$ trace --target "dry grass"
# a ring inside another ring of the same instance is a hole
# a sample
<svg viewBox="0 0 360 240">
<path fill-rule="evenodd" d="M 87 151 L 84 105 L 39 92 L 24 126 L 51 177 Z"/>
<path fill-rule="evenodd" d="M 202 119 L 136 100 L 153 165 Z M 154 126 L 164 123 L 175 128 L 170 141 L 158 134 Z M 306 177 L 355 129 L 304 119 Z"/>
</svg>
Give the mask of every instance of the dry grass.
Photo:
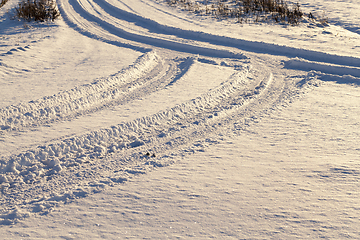
<svg viewBox="0 0 360 240">
<path fill-rule="evenodd" d="M 300 5 L 298 3 L 294 4 L 290 7 L 286 1 L 282 0 L 210 0 L 201 1 L 185 0 L 166 0 L 169 5 L 173 6 L 177 5 L 182 7 L 182 8 L 195 13 L 203 15 L 211 15 L 220 18 L 237 18 L 238 23 L 248 22 L 251 18 L 254 22 L 267 21 L 272 20 L 278 23 L 288 23 L 296 26 L 305 15 L 300 9 Z"/>
<path fill-rule="evenodd" d="M 16 14 L 15 12 L 15 17 L 19 19 L 23 19 L 27 21 L 37 21 L 41 22 L 48 21 L 53 21 L 60 16 L 60 13 L 57 8 L 56 4 L 54 0 L 23 0 L 23 1 L 19 3 L 18 7 L 15 8 Z"/>
<path fill-rule="evenodd" d="M 0 8 L 5 5 L 8 0 L 1 0 L 0 4 Z"/>
</svg>

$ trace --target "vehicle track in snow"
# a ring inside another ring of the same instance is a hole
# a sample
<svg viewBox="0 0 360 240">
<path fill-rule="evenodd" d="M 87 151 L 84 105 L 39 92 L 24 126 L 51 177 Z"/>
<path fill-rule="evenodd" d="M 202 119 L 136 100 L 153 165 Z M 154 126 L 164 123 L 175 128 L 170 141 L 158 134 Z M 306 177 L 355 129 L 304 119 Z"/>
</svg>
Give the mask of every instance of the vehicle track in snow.
<svg viewBox="0 0 360 240">
<path fill-rule="evenodd" d="M 26 206 L 32 210 L 35 198 L 37 204 L 41 203 L 45 206 L 54 207 L 57 203 L 56 199 L 65 200 L 74 197 L 73 189 L 82 189 L 81 194 L 89 194 L 104 184 L 108 185 L 126 181 L 131 175 L 145 173 L 148 168 L 166 166 L 170 160 L 169 156 L 177 151 L 190 152 L 208 142 L 216 141 L 216 136 L 240 119 L 244 120 L 253 118 L 268 108 L 273 108 L 282 97 L 284 89 L 284 81 L 274 81 L 271 73 L 246 68 L 233 75 L 223 84 L 203 95 L 164 111 L 129 122 L 63 140 L 22 153 L 2 162 L 1 171 L 7 174 L 2 174 L 2 197 L 1 202 L 5 212 L 7 210 L 11 212 L 3 215 L 4 221 L 12 212 L 11 207 L 29 202 Z M 46 198 L 40 195 L 46 191 Z M 152 153 L 147 157 L 146 152 Z M 44 211 L 49 210 L 44 206 Z"/>
<path fill-rule="evenodd" d="M 162 62 L 155 53 L 147 53 L 131 66 L 123 70 L 119 73 L 104 79 L 101 79 L 91 84 L 81 86 L 47 97 L 26 103 L 22 103 L 18 105 L 14 105 L 0 109 L 0 125 L 2 130 L 15 130 L 20 128 L 44 124 L 59 119 L 69 118 L 70 116 L 86 112 L 91 111 L 102 106 L 107 105 L 114 101 L 120 101 L 121 97 L 133 91 L 145 83 L 150 84 L 146 80 L 146 75 L 154 81 L 159 73 L 161 76 L 164 67 Z"/>
<path fill-rule="evenodd" d="M 119 4 L 126 6 L 126 1 L 119 1 L 117 5 L 109 1 L 63 0 L 59 4 L 64 19 L 69 25 L 85 35 L 117 46 L 130 48 L 144 53 L 134 64 L 114 75 L 82 86 L 34 101 L 0 109 L 0 120 L 2 132 L 15 135 L 41 125 L 56 125 L 65 120 L 71 123 L 79 116 L 91 117 L 97 113 L 115 106 L 120 106 L 157 93 L 181 82 L 194 63 L 199 63 L 227 68 L 234 72 L 231 76 L 221 79 L 221 83 L 198 96 L 174 105 L 168 105 L 157 112 L 90 131 L 58 137 L 23 148 L 0 159 L 1 208 L 0 219 L 2 224 L 11 224 L 20 219 L 28 217 L 31 213 L 46 214 L 59 204 L 100 191 L 106 187 L 125 182 L 135 175 L 142 174 L 153 168 L 159 168 L 171 163 L 173 155 L 180 155 L 203 150 L 209 144 L 216 143 L 225 132 L 244 128 L 269 112 L 285 104 L 306 88 L 317 84 L 316 78 L 311 75 L 300 76 L 301 84 L 295 85 L 296 81 L 279 72 L 273 73 L 272 66 L 301 69 L 314 65 L 309 61 L 317 61 L 317 68 L 310 70 L 335 71 L 328 74 L 344 74 L 348 69 L 357 80 L 360 60 L 355 58 L 248 41 L 166 26 L 133 12 L 121 9 Z M 285 56 L 283 65 L 275 61 L 271 63 L 257 59 L 248 60 L 250 55 L 242 54 L 242 50 Z M 305 59 L 288 59 L 296 55 Z M 145 1 L 137 1 L 143 5 Z M 337 68 L 330 68 L 336 64 Z"/>
<path fill-rule="evenodd" d="M 135 48 L 141 47 L 172 50 L 192 54 L 198 54 L 211 57 L 230 58 L 248 58 L 247 54 L 244 52 L 268 54 L 278 56 L 284 56 L 291 58 L 298 62 L 306 62 L 310 64 L 297 64 L 297 69 L 306 70 L 312 65 L 311 70 L 318 70 L 317 66 L 326 66 L 319 68 L 327 73 L 333 74 L 335 68 L 340 69 L 340 76 L 346 74 L 359 78 L 360 74 L 360 58 L 356 57 L 336 55 L 328 53 L 273 44 L 262 42 L 248 41 L 237 38 L 207 33 L 204 26 L 198 27 L 204 31 L 196 31 L 188 29 L 183 29 L 173 26 L 175 22 L 188 22 L 185 18 L 177 16 L 168 12 L 157 6 L 158 4 L 151 1 L 146 2 L 141 0 L 130 1 L 126 0 L 119 1 L 107 0 L 96 1 L 88 0 L 79 0 L 81 1 L 69 0 L 70 5 L 66 0 L 61 3 L 68 22 L 77 26 L 83 32 L 91 33 L 91 35 L 101 39 L 106 39 L 111 36 L 119 41 Z M 172 24 L 166 25 L 149 18 L 152 10 L 165 19 Z M 76 22 L 84 22 L 78 19 L 98 23 L 86 26 L 76 25 Z M 198 23 L 192 21 L 188 24 L 198 26 Z M 148 13 L 149 17 L 140 15 L 144 12 Z M 101 28 L 102 34 L 98 34 L 98 28 Z M 294 68 L 294 64 L 286 64 L 291 67 Z M 137 9 L 141 9 L 140 13 Z"/>
<path fill-rule="evenodd" d="M 78 2 L 74 0 L 70 0 L 71 5 L 76 13 L 66 19 L 70 22 L 76 22 L 79 17 L 86 20 L 96 22 L 102 29 L 102 31 L 122 39 L 121 41 L 130 41 L 134 44 L 142 43 L 151 48 L 158 47 L 182 52 L 199 54 L 214 57 L 229 57 L 240 58 L 243 54 L 239 51 L 245 51 L 292 57 L 299 57 L 311 61 L 315 61 L 333 64 L 358 67 L 360 64 L 360 59 L 356 57 L 352 57 L 335 55 L 320 52 L 261 42 L 249 41 L 220 35 L 216 35 L 200 31 L 188 30 L 162 24 L 144 16 L 121 9 L 119 3 L 134 11 L 136 10 L 131 8 L 126 4 L 130 1 L 125 0 L 119 1 L 108 1 L 104 0 L 95 2 L 90 0 L 82 0 Z M 139 0 L 131 1 L 131 5 L 140 9 L 152 6 Z M 153 7 L 152 10 L 159 12 L 166 18 L 166 14 Z M 63 2 L 64 10 L 68 9 L 66 0 Z M 91 32 L 94 26 L 83 29 Z M 234 50 L 222 50 L 227 47 Z M 181 17 L 176 20 L 184 21 Z"/>
</svg>

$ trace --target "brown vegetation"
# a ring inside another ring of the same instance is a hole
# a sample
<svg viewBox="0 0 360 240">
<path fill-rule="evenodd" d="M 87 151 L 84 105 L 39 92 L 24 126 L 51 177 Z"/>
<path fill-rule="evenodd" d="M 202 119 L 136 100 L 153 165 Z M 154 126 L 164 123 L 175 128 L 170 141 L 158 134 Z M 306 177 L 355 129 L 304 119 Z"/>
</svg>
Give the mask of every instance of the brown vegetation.
<svg viewBox="0 0 360 240">
<path fill-rule="evenodd" d="M 211 1 L 207 0 L 203 1 L 181 0 L 166 0 L 170 6 L 178 5 L 187 10 L 198 14 L 207 15 L 212 15 L 218 18 L 237 18 L 239 23 L 247 22 L 249 18 L 252 18 L 255 22 L 273 20 L 276 22 L 288 23 L 292 25 L 298 24 L 305 14 L 300 9 L 300 5 L 297 3 L 290 7 L 288 5 L 286 1 L 282 0 L 223 0 Z"/>
<path fill-rule="evenodd" d="M 47 21 L 54 21 L 58 16 L 59 18 L 60 14 L 58 10 L 54 0 L 23 0 L 23 1 L 19 3 L 18 7 L 15 8 L 16 14 L 15 12 L 15 17 L 19 19 L 23 19 L 27 21 L 38 21 L 42 22 Z"/>
<path fill-rule="evenodd" d="M 1 0 L 0 3 L 0 8 L 5 5 L 8 0 Z"/>
</svg>

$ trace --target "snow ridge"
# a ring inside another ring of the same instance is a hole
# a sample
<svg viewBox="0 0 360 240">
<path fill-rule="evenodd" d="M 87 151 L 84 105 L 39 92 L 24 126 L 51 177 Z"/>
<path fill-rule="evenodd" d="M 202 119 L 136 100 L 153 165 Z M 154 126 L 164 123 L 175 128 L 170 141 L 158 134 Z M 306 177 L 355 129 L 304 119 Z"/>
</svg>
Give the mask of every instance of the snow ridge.
<svg viewBox="0 0 360 240">
<path fill-rule="evenodd" d="M 250 70 L 246 68 L 242 71 L 238 72 L 220 86 L 197 98 L 156 114 L 118 125 L 70 138 L 43 146 L 6 158 L 2 158 L 0 162 L 0 183 L 2 194 L 3 212 L 9 212 L 1 217 L 6 221 L 10 221 L 9 216 L 13 213 L 13 207 L 20 201 L 30 202 L 30 208 L 36 208 L 36 204 L 42 201 L 33 201 L 40 198 L 37 194 L 38 188 L 50 184 L 55 184 L 54 188 L 49 186 L 51 195 L 55 194 L 63 188 L 56 183 L 68 181 L 62 178 L 70 178 L 75 182 L 66 184 L 65 188 L 72 188 L 78 184 L 93 185 L 89 183 L 102 174 L 101 170 L 105 164 L 108 168 L 121 168 L 113 172 L 123 172 L 110 177 L 111 182 L 118 183 L 126 181 L 129 175 L 145 173 L 143 168 L 130 167 L 140 161 L 145 166 L 159 167 L 166 166 L 166 154 L 170 154 L 179 148 L 186 148 L 190 145 L 198 146 L 197 139 L 202 139 L 213 131 L 211 129 L 230 115 L 222 105 L 228 105 L 227 99 L 239 94 L 238 106 L 243 106 L 255 99 L 265 85 L 261 83 L 259 87 L 253 90 L 254 81 L 247 77 Z M 75 180 L 68 175 L 90 171 L 90 169 L 99 168 L 94 176 Z M 60 196 L 58 202 L 78 195 L 67 189 L 65 196 Z M 120 157 L 116 162 L 107 163 L 107 158 L 114 154 Z M 210 117 L 214 109 L 218 109 L 212 121 L 206 122 L 205 115 Z M 150 158 L 145 155 L 145 151 L 156 152 L 156 158 Z M 94 191 L 90 189 L 80 193 L 87 195 Z M 22 195 L 23 191 L 27 191 L 27 198 Z M 225 113 L 220 113 L 223 108 Z M 50 197 L 49 201 L 55 197 Z M 12 221 L 17 221 L 15 217 Z"/>
<path fill-rule="evenodd" d="M 305 71 L 319 71 L 323 73 L 333 74 L 341 76 L 348 75 L 359 78 L 360 76 L 360 68 L 358 67 L 354 67 L 346 66 L 331 64 L 326 64 L 322 62 L 314 62 L 305 60 L 303 59 L 295 58 L 284 62 L 286 68 L 297 69 Z"/>
<path fill-rule="evenodd" d="M 134 175 L 146 173 L 148 168 L 156 168 L 168 165 L 172 155 L 183 154 L 203 149 L 206 145 L 216 141 L 212 137 L 227 129 L 229 125 L 240 120 L 236 127 L 247 125 L 251 121 L 255 121 L 260 112 L 270 110 L 290 94 L 296 93 L 283 88 L 284 81 L 280 79 L 274 80 L 273 74 L 265 69 L 255 70 L 249 65 L 242 68 L 217 87 L 193 99 L 158 113 L 106 128 L 52 142 L 8 157 L 3 157 L 0 161 L 0 184 L 2 209 L 0 209 L 0 221 L 4 224 L 12 224 L 17 221 L 30 216 L 31 212 L 45 214 L 56 206 L 59 202 L 63 202 L 97 192 L 106 186 L 125 182 Z M 184 63 L 184 68 L 196 60 L 189 58 Z M 23 205 L 21 209 L 16 208 L 19 204 Z M 46 190 L 46 195 L 40 194 Z"/>
<path fill-rule="evenodd" d="M 273 81 L 274 75 L 264 68 L 260 70 L 254 69 L 249 65 L 242 68 L 217 87 L 191 100 L 184 102 L 169 109 L 131 121 L 61 140 L 55 140 L 44 145 L 7 157 L 2 157 L 0 161 L 0 189 L 2 193 L 0 200 L 2 207 L 0 214 L 3 224 L 11 224 L 28 216 L 32 212 L 46 213 L 60 202 L 94 193 L 105 186 L 124 182 L 133 175 L 146 173 L 147 169 L 167 166 L 170 156 L 178 151 L 183 154 L 201 149 L 208 143 L 213 141 L 211 136 L 227 129 L 228 125 L 240 120 L 237 125 L 243 125 L 255 120 L 261 111 L 270 109 L 277 105 L 288 94 L 292 94 L 289 90 L 283 88 L 284 81 L 280 79 Z M 183 63 L 183 71 L 187 71 L 189 65 L 198 60 L 188 58 Z M 158 59 L 153 55 L 145 55 L 140 59 Z M 106 79 L 102 86 L 118 84 L 110 83 L 111 79 Z M 21 210 L 16 208 L 20 203 L 24 206 Z M 47 191 L 46 198 L 41 192 Z M 204 62 L 203 58 L 198 61 Z"/>
<path fill-rule="evenodd" d="M 92 161 L 91 159 L 102 158 L 108 153 L 123 149 L 139 147 L 145 144 L 146 140 L 134 137 L 134 134 L 139 131 L 159 124 L 170 119 L 177 119 L 177 121 L 182 118 L 187 114 L 195 115 L 198 112 L 215 105 L 245 83 L 248 70 L 244 70 L 234 76 L 227 82 L 206 94 L 188 102 L 179 105 L 174 107 L 169 110 L 160 112 L 152 116 L 144 117 L 130 122 L 91 132 L 87 134 L 66 139 L 58 143 L 51 144 L 47 146 L 39 146 L 37 149 L 28 151 L 1 161 L 0 172 L 4 174 L 0 176 L 0 183 L 7 182 L 13 182 L 17 179 L 21 182 L 32 182 L 37 176 L 47 176 L 57 172 L 61 171 L 63 167 L 70 167 L 82 163 Z M 247 98 L 251 97 L 248 94 Z"/>
<path fill-rule="evenodd" d="M 159 56 L 153 51 L 143 55 L 132 65 L 114 75 L 104 79 L 101 79 L 93 83 L 81 86 L 47 97 L 24 104 L 13 105 L 0 109 L 0 124 L 1 130 L 10 130 L 42 124 L 59 118 L 63 118 L 96 108 L 115 100 L 125 93 L 123 91 L 132 91 L 141 85 L 139 82 L 124 90 L 120 88 L 128 83 L 144 76 L 162 62 Z"/>
</svg>

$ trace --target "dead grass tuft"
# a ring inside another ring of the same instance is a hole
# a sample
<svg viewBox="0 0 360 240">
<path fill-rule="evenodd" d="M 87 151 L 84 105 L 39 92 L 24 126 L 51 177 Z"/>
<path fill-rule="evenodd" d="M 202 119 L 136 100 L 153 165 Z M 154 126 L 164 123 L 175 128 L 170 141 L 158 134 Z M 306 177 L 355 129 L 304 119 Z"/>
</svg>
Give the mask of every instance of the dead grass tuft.
<svg viewBox="0 0 360 240">
<path fill-rule="evenodd" d="M 220 18 L 237 18 L 239 23 L 248 22 L 248 19 L 253 19 L 254 22 L 267 21 L 270 19 L 278 23 L 288 23 L 296 26 L 305 15 L 300 9 L 300 5 L 298 3 L 294 4 L 290 8 L 286 1 L 282 0 L 218 0 L 214 1 L 208 0 L 202 1 L 182 0 L 166 0 L 169 5 L 173 6 L 178 5 L 187 10 L 193 12 L 203 15 L 211 15 Z"/>
<path fill-rule="evenodd" d="M 60 13 L 57 8 L 56 4 L 54 0 L 24 0 L 15 8 L 16 14 L 15 12 L 15 17 L 19 19 L 23 19 L 27 21 L 36 21 L 40 22 L 49 21 L 53 21 L 60 16 Z"/>
</svg>

